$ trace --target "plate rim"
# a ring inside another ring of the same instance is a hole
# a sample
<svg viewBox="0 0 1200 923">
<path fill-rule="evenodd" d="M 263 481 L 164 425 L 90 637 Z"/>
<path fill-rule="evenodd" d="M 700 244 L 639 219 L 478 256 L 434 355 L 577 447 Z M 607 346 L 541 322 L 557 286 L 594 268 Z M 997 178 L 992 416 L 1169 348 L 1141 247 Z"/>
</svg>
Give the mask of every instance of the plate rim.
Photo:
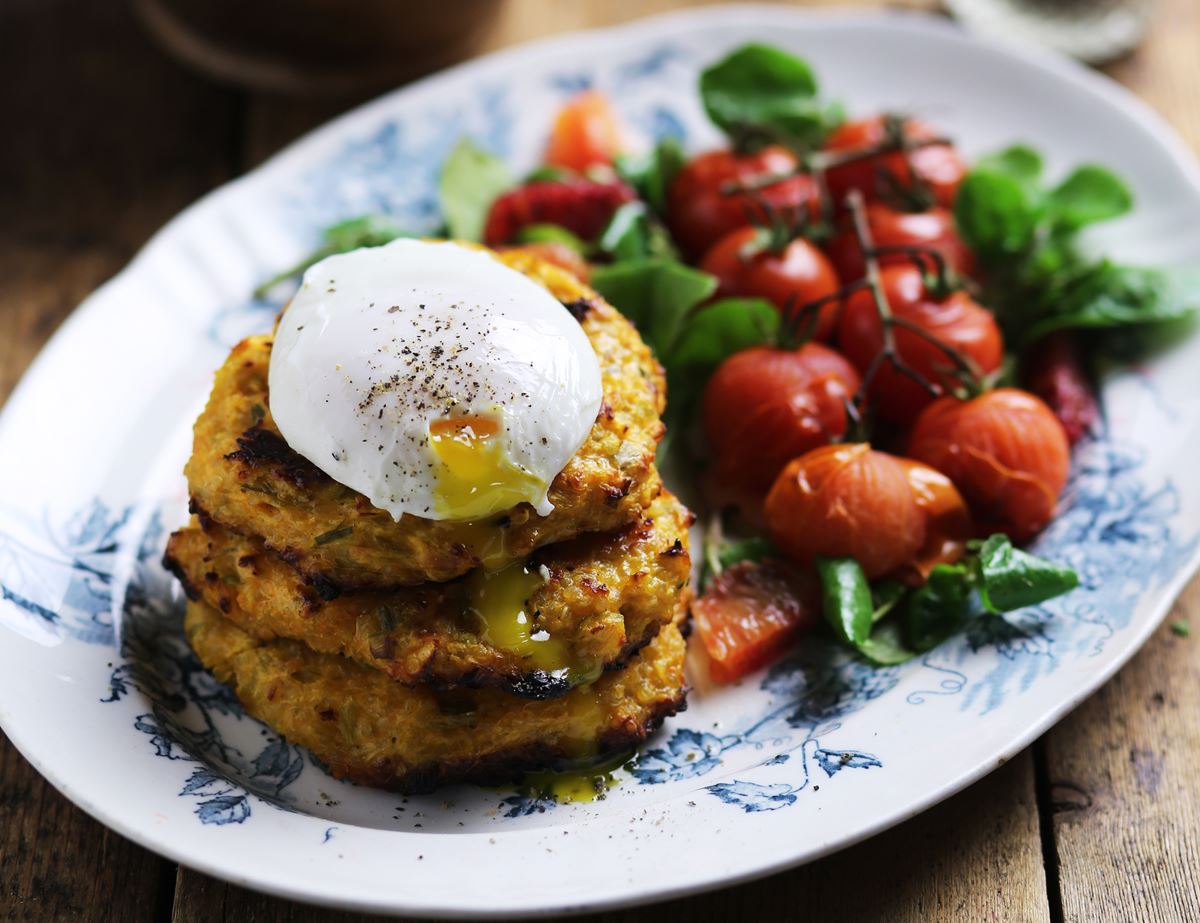
<svg viewBox="0 0 1200 923">
<path fill-rule="evenodd" d="M 400 99 L 464 75 L 505 68 L 511 61 L 552 52 L 577 40 L 618 40 L 624 34 L 650 30 L 662 33 L 671 26 L 717 24 L 728 18 L 760 27 L 782 19 L 794 24 L 844 28 L 864 24 L 938 36 L 969 45 L 983 45 L 1027 67 L 1045 72 L 1115 107 L 1139 123 L 1162 148 L 1183 177 L 1200 193 L 1200 162 L 1165 119 L 1125 86 L 1076 62 L 1051 52 L 975 36 L 943 18 L 920 12 L 853 7 L 812 9 L 749 4 L 703 7 L 638 18 L 613 25 L 569 31 L 524 42 L 463 62 L 378 96 L 309 131 L 248 172 L 214 188 L 176 214 L 149 237 L 125 266 L 86 297 L 67 317 L 24 372 L 0 412 L 0 445 L 6 439 L 12 407 L 28 399 L 73 334 L 82 317 L 103 307 L 104 294 L 137 272 L 150 252 L 194 214 L 263 180 L 344 133 L 348 123 L 369 121 L 373 112 L 402 104 Z M 1162 622 L 1200 565 L 1199 547 L 1161 591 L 1161 601 L 1138 629 L 1128 634 L 1109 663 L 989 758 L 849 837 L 836 840 L 800 856 L 792 855 L 742 871 L 723 873 L 703 882 L 659 886 L 654 882 L 642 884 L 635 891 L 579 903 L 510 905 L 484 914 L 496 919 L 584 913 L 654 903 L 741 884 L 794 868 L 853 845 L 908 820 L 958 792 L 1003 765 L 1105 684 L 1137 653 Z M 28 741 L 11 736 L 7 707 L 0 702 L 0 725 L 17 751 L 62 795 L 108 828 L 160 856 L 213 877 L 268 894 L 322 906 L 395 915 L 416 914 L 445 918 L 479 918 L 480 910 L 462 906 L 377 900 L 322 889 L 318 882 L 302 888 L 219 866 L 216 862 L 194 861 L 170 837 L 155 838 L 153 827 L 129 822 L 69 785 L 46 760 L 31 752 Z"/>
</svg>

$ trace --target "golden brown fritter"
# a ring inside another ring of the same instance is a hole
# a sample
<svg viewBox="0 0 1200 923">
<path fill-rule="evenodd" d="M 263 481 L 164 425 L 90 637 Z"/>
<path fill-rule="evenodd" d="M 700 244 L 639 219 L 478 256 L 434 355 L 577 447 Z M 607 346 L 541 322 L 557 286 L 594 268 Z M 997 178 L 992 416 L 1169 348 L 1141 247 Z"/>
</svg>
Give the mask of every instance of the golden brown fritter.
<svg viewBox="0 0 1200 923">
<path fill-rule="evenodd" d="M 166 563 L 179 577 L 191 597 L 220 610 L 230 621 L 259 640 L 291 637 L 322 653 L 345 655 L 407 684 L 428 684 L 436 688 L 496 686 L 529 698 L 548 698 L 563 694 L 579 683 L 594 680 L 603 670 L 619 668 L 683 609 L 690 572 L 687 531 L 691 515 L 674 496 L 664 493 L 631 525 L 616 533 L 595 533 L 538 550 L 530 562 L 493 576 L 478 572 L 453 582 L 355 593 L 324 601 L 316 589 L 259 542 L 211 525 L 204 531 L 196 524 L 173 534 L 167 546 Z M 517 623 L 523 612 L 531 616 L 527 626 Z"/>
<path fill-rule="evenodd" d="M 510 780 L 523 771 L 618 751 L 641 742 L 662 720 L 684 707 L 684 641 L 677 626 L 670 624 L 625 668 L 557 699 L 539 701 L 517 698 L 495 689 L 440 694 L 425 687 L 407 687 L 347 658 L 314 652 L 297 641 L 257 641 L 204 603 L 189 602 L 184 628 L 199 658 L 219 680 L 232 686 L 247 711 L 272 726 L 293 743 L 305 746 L 324 762 L 335 777 L 408 792 L 426 791 L 450 782 L 493 784 Z"/>
<path fill-rule="evenodd" d="M 660 417 L 665 401 L 665 381 L 660 367 L 629 321 L 573 276 L 523 251 L 500 253 L 498 259 L 545 285 L 579 320 L 600 360 L 604 404 L 584 444 L 554 481 L 548 494 L 555 510 L 542 518 L 526 503 L 489 522 L 468 524 L 404 516 L 398 523 L 359 494 L 333 480 L 288 447 L 272 421 L 267 390 L 271 337 L 255 336 L 238 343 L 217 375 L 210 401 L 195 425 L 193 454 L 185 469 L 195 511 L 236 531 L 257 536 L 307 576 L 336 588 L 382 588 L 453 579 L 486 561 L 492 566 L 525 558 L 535 548 L 589 532 L 614 530 L 636 519 L 660 490 L 653 460 L 663 429 Z"/>
</svg>

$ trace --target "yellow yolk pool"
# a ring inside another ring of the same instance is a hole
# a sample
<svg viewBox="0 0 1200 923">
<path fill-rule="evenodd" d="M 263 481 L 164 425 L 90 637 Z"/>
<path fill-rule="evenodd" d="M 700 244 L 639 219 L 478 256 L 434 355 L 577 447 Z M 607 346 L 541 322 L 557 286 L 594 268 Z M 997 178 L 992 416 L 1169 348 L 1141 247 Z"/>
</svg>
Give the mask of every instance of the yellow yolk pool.
<svg viewBox="0 0 1200 923">
<path fill-rule="evenodd" d="M 494 419 L 477 416 L 432 421 L 429 428 L 429 444 L 440 464 L 435 471 L 435 509 L 441 517 L 458 520 L 483 518 L 512 508 L 547 486 L 506 457 L 501 441 L 497 437 L 502 425 Z"/>
<path fill-rule="evenodd" d="M 468 607 L 482 622 L 484 640 L 496 647 L 519 654 L 535 668 L 551 673 L 568 671 L 572 665 L 567 647 L 561 640 L 553 638 L 536 624 L 536 616 L 529 603 L 530 597 L 546 580 L 537 569 L 530 570 L 524 563 L 517 563 L 493 572 L 478 568 L 467 579 Z"/>
</svg>

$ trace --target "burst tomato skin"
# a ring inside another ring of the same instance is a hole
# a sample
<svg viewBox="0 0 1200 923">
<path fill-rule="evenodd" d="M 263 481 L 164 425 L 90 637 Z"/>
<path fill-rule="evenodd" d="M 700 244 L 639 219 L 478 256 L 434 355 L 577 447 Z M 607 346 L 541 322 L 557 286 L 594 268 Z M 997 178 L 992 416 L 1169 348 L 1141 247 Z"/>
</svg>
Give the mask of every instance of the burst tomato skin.
<svg viewBox="0 0 1200 923">
<path fill-rule="evenodd" d="M 913 495 L 908 472 L 898 459 L 861 443 L 824 446 L 795 459 L 780 474 L 765 500 L 765 516 L 772 540 L 793 560 L 805 566 L 818 555 L 856 558 L 870 580 L 891 573 L 915 559 L 925 543 L 925 515 Z"/>
<path fill-rule="evenodd" d="M 754 244 L 760 233 L 755 227 L 742 227 L 728 233 L 710 248 L 699 264 L 699 268 L 714 275 L 718 280 L 717 297 L 739 296 L 764 298 L 790 317 L 794 315 L 794 310 L 811 301 L 834 294 L 839 287 L 837 274 L 826 256 L 805 238 L 792 239 L 781 251 L 763 250 L 747 256 L 746 249 Z M 820 307 L 814 336 L 821 340 L 828 340 L 833 333 L 837 311 L 836 302 Z"/>
<path fill-rule="evenodd" d="M 561 167 L 579 172 L 596 165 L 611 165 L 624 146 L 623 131 L 607 97 L 596 91 L 584 91 L 573 97 L 557 113 L 543 160 L 548 165 Z"/>
<path fill-rule="evenodd" d="M 899 576 L 913 584 L 923 583 L 936 564 L 953 564 L 964 555 L 967 541 L 972 537 L 972 523 L 965 500 L 949 478 L 925 464 L 906 458 L 898 458 L 906 473 L 914 499 L 925 518 L 925 541 L 912 562 L 905 564 Z"/>
<path fill-rule="evenodd" d="M 723 190 L 728 184 L 748 181 L 760 177 L 791 172 L 798 166 L 795 156 L 781 146 L 769 146 L 753 154 L 737 154 L 728 150 L 716 150 L 701 154 L 686 164 L 673 179 L 668 191 L 667 223 L 676 241 L 691 259 L 697 259 L 729 231 L 768 219 L 761 204 L 791 219 L 804 212 L 815 218 L 820 214 L 820 195 L 815 181 L 809 175 L 793 175 L 752 193 L 726 194 Z"/>
<path fill-rule="evenodd" d="M 911 186 L 913 172 L 928 186 L 937 205 L 947 208 L 952 206 L 958 187 L 966 173 L 966 166 L 953 147 L 944 144 L 913 149 L 907 157 L 899 151 L 879 155 L 831 168 L 827 173 L 827 185 L 835 203 L 841 204 L 851 189 L 858 189 L 868 201 L 880 198 L 879 172 L 887 171 L 903 186 Z M 884 116 L 880 115 L 858 121 L 845 123 L 833 132 L 826 142 L 826 151 L 848 151 L 877 145 L 886 140 L 887 134 Z M 914 140 L 935 139 L 939 134 L 929 124 L 916 119 L 907 119 L 904 128 L 905 137 Z"/>
<path fill-rule="evenodd" d="M 953 481 L 969 505 L 982 534 L 1001 530 L 1017 541 L 1028 540 L 1042 530 L 1054 516 L 1058 496 L 1067 481 L 1070 457 L 1067 435 L 1049 407 L 1036 396 L 1017 389 L 1004 388 L 991 391 L 966 402 L 949 397 L 936 400 L 920 414 L 909 437 L 908 454 L 942 472 Z"/>
<path fill-rule="evenodd" d="M 499 196 L 490 208 L 484 231 L 484 242 L 489 246 L 496 246 L 511 242 L 519 231 L 527 225 L 543 223 L 556 224 L 572 232 L 584 240 L 591 240 L 600 234 L 617 208 L 636 197 L 632 189 L 620 182 L 599 182 L 577 177 L 567 179 L 529 182 Z"/>
<path fill-rule="evenodd" d="M 692 603 L 692 612 L 697 632 L 709 656 L 710 675 L 716 682 L 729 683 L 767 664 L 791 644 L 798 635 L 814 627 L 820 620 L 820 593 L 814 576 L 781 562 L 768 560 L 760 563 L 745 561 L 732 565 L 711 581 L 705 592 Z"/>
<path fill-rule="evenodd" d="M 859 377 L 853 366 L 837 352 L 811 341 L 795 350 L 756 346 L 734 354 L 721 365 L 706 384 L 702 404 L 703 425 L 713 457 L 713 472 L 716 480 L 761 498 L 790 460 L 845 434 L 848 422 L 846 403 L 858 387 Z"/>
<path fill-rule="evenodd" d="M 906 212 L 893 209 L 881 203 L 868 203 L 865 209 L 866 219 L 875 246 L 913 246 L 933 249 L 942 256 L 947 267 L 970 277 L 975 271 L 975 257 L 958 234 L 953 216 L 948 210 L 936 207 L 924 212 Z M 857 239 L 848 221 L 843 221 L 843 228 L 827 245 L 827 252 L 842 282 L 849 283 L 861 279 L 864 274 L 864 261 Z M 909 257 L 899 253 L 881 254 L 878 262 L 883 266 L 905 264 L 914 265 Z M 922 267 L 932 272 L 936 267 L 930 259 L 922 262 Z"/>
<path fill-rule="evenodd" d="M 1003 338 L 992 314 L 960 290 L 939 301 L 928 294 L 920 271 L 911 265 L 886 266 L 881 272 L 881 283 L 893 314 L 916 326 L 974 362 L 979 371 L 985 374 L 996 370 L 1003 360 Z M 864 373 L 882 347 L 881 323 L 871 292 L 859 289 L 844 301 L 837 339 L 841 351 Z M 883 419 L 907 427 L 934 398 L 917 382 L 897 370 L 890 362 L 882 363 L 868 391 Z M 950 360 L 942 350 L 919 334 L 901 327 L 892 328 L 898 353 L 909 367 L 921 374 L 925 380 L 946 390 L 957 384 L 949 372 Z"/>
<path fill-rule="evenodd" d="M 1077 346 L 1068 332 L 1057 332 L 1046 337 L 1032 348 L 1025 361 L 1026 370 L 1025 382 L 1029 390 L 1046 402 L 1062 425 L 1071 445 L 1082 439 L 1099 420 L 1099 409 L 1089 381 L 1082 364 Z"/>
</svg>

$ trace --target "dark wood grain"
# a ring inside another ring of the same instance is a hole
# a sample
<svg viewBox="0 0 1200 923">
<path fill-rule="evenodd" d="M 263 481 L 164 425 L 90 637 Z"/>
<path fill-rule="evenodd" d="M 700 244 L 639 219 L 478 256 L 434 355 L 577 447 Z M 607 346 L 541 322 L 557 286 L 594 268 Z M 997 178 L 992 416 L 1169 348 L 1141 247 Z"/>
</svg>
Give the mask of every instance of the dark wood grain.
<svg viewBox="0 0 1200 923">
<path fill-rule="evenodd" d="M 1126 668 L 1047 736 L 1045 748 L 1058 883 L 1065 920 L 1200 921 L 1200 879 L 1196 872 L 1200 851 L 1200 772 L 1196 771 L 1200 747 L 1200 637 L 1182 637 L 1165 624 Z M 1200 632 L 1200 584 L 1190 586 L 1167 619 L 1179 621 Z"/>
<path fill-rule="evenodd" d="M 0 402 L 61 319 L 96 286 L 122 267 L 150 234 L 180 208 L 228 176 L 236 112 L 231 96 L 185 73 L 154 49 L 132 22 L 124 2 L 83 3 L 54 0 L 11 0 L 0 5 L 0 108 L 5 114 L 6 134 L 0 146 Z M 152 921 L 166 918 L 173 890 L 173 866 L 100 826 L 64 799 L 30 767 L 5 738 L 0 738 L 0 921 Z"/>
</svg>

